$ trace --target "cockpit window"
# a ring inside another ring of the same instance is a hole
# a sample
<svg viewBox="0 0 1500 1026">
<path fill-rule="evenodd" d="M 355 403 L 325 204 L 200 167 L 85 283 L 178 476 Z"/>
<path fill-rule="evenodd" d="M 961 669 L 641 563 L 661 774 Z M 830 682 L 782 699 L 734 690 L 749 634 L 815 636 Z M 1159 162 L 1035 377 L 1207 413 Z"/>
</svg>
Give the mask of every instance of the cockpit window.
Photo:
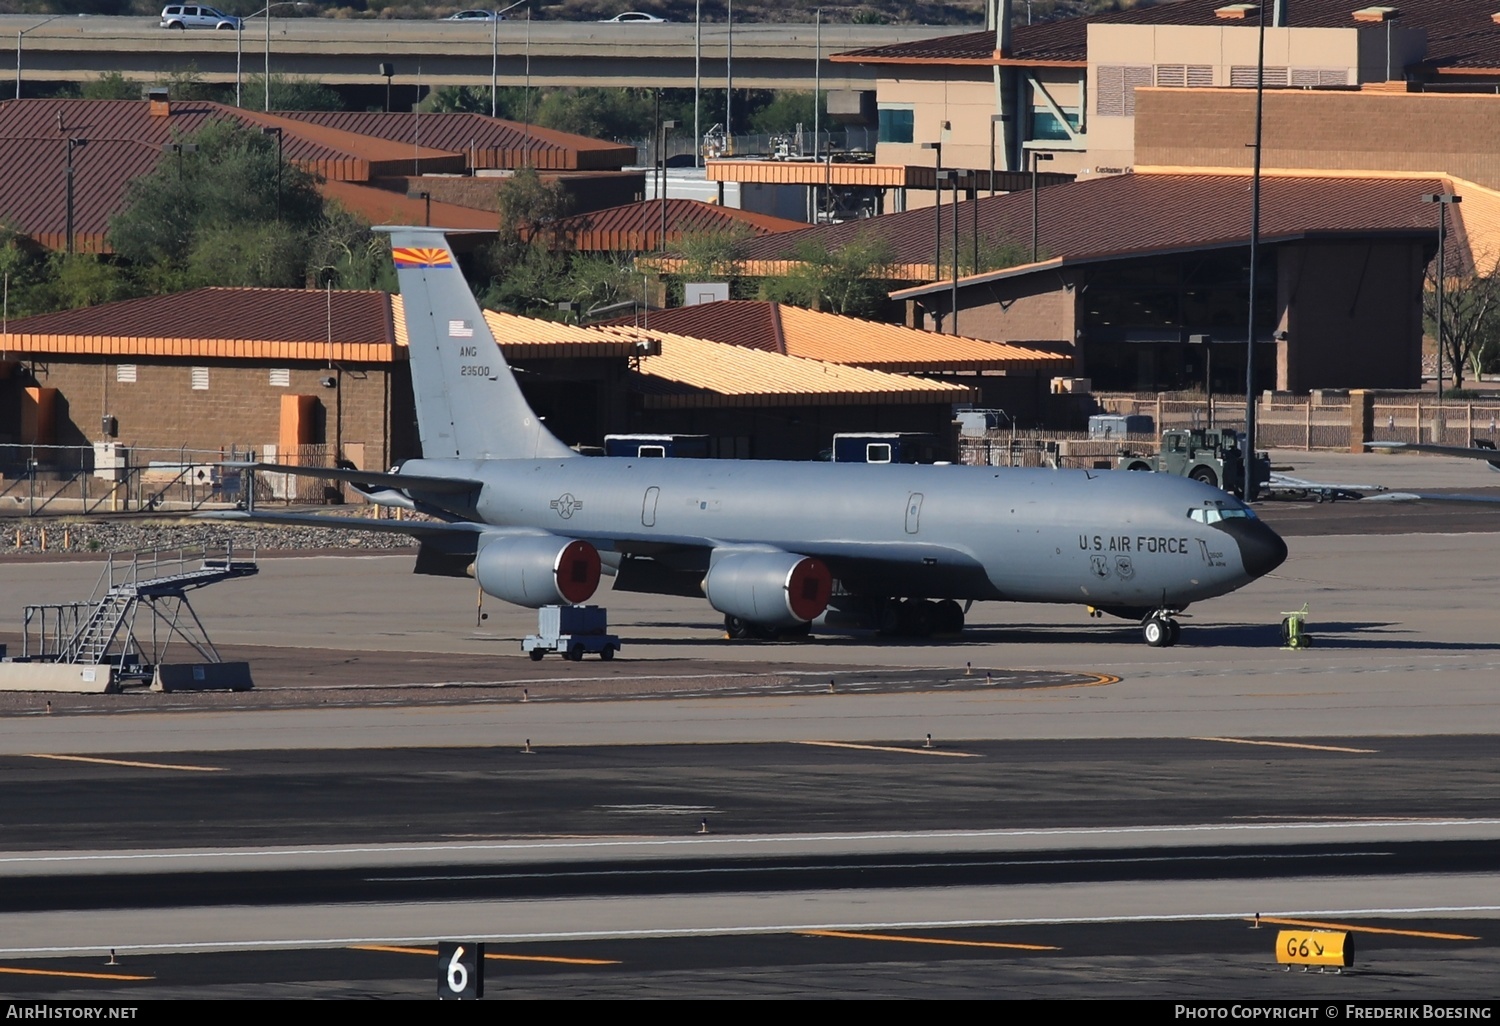
<svg viewBox="0 0 1500 1026">
<path fill-rule="evenodd" d="M 1256 515 L 1249 507 L 1239 506 L 1230 507 L 1215 504 L 1189 509 L 1188 514 L 1189 518 L 1199 523 L 1212 524 L 1227 519 L 1241 518 L 1248 519 L 1257 519 Z"/>
</svg>

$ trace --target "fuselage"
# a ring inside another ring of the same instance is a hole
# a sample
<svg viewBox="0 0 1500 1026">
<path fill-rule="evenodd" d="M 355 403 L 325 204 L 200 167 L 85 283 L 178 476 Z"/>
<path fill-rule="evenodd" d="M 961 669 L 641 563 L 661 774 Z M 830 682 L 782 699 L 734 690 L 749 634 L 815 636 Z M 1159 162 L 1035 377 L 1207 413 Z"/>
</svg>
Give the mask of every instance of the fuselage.
<svg viewBox="0 0 1500 1026">
<path fill-rule="evenodd" d="M 451 497 L 426 497 L 460 516 L 502 528 L 535 530 L 591 542 L 607 557 L 635 554 L 673 562 L 687 570 L 716 549 L 761 546 L 824 559 L 848 592 L 891 596 L 1077 603 L 1109 608 L 1176 608 L 1235 590 L 1280 565 L 1286 545 L 1241 502 L 1210 486 L 1167 475 L 1104 471 L 757 461 L 578 457 L 546 460 L 410 460 L 402 473 L 478 480 L 483 484 L 472 506 L 454 507 Z"/>
</svg>

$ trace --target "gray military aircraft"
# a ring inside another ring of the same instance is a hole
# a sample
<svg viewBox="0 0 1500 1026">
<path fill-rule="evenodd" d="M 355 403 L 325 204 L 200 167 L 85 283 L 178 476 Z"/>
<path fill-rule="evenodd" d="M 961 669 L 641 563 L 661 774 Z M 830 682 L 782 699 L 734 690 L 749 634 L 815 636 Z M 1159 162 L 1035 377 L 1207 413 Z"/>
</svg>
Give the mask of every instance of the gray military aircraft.
<svg viewBox="0 0 1500 1026">
<path fill-rule="evenodd" d="M 431 514 L 432 522 L 393 522 L 250 510 L 229 515 L 260 520 L 410 532 L 420 543 L 415 572 L 472 575 L 490 596 L 528 607 L 588 601 L 606 572 L 614 574 L 614 590 L 702 596 L 723 615 L 729 636 L 766 638 L 806 632 L 813 626 L 865 627 L 912 635 L 958 632 L 974 599 L 1076 604 L 1140 621 L 1147 644 L 1167 647 L 1178 640 L 1177 615 L 1191 603 L 1236 590 L 1276 568 L 1288 554 L 1284 541 L 1240 501 L 1211 486 L 1176 476 L 1108 471 L 581 456 L 549 432 L 522 395 L 440 229 L 389 228 L 405 313 L 422 455 L 386 473 L 260 465 L 259 470 L 345 479 L 371 501 Z"/>
</svg>

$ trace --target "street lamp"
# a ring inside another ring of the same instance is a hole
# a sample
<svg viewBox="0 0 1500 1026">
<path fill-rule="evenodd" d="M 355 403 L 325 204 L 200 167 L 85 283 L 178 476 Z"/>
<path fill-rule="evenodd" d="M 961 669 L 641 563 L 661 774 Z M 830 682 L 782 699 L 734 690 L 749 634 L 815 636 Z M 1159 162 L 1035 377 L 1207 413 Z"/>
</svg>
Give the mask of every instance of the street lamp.
<svg viewBox="0 0 1500 1026">
<path fill-rule="evenodd" d="M 1033 155 L 1031 182 L 1031 263 L 1037 262 L 1039 253 L 1038 238 L 1038 170 L 1039 163 L 1044 160 L 1050 161 L 1055 158 L 1053 154 L 1033 151 Z"/>
<path fill-rule="evenodd" d="M 262 127 L 262 135 L 275 135 L 277 147 L 276 192 L 276 218 L 279 223 L 282 217 L 282 175 L 283 153 L 283 129 L 279 127 Z"/>
<path fill-rule="evenodd" d="M 935 151 L 934 182 L 934 204 L 936 213 L 934 279 L 941 278 L 941 230 L 942 226 L 941 207 L 942 145 L 941 137 L 938 141 L 921 143 L 921 148 Z M 944 121 L 941 128 L 946 131 L 950 126 L 950 122 Z"/>
<path fill-rule="evenodd" d="M 949 172 L 952 181 L 953 191 L 952 214 L 952 273 L 951 310 L 951 330 L 954 335 L 958 335 L 958 290 L 959 268 L 959 195 L 960 173 L 957 169 Z"/>
<path fill-rule="evenodd" d="M 1437 265 L 1437 285 L 1436 289 L 1437 301 L 1436 319 L 1437 327 L 1437 390 L 1438 404 L 1442 405 L 1443 385 L 1445 269 L 1446 225 L 1446 213 L 1449 206 L 1462 202 L 1462 196 L 1455 194 L 1422 194 L 1421 201 L 1425 203 L 1434 203 L 1439 205 L 1439 221 Z"/>
<path fill-rule="evenodd" d="M 658 145 L 658 159 L 660 170 L 659 198 L 661 219 L 659 249 L 664 251 L 666 247 L 667 225 L 666 168 L 667 164 L 666 141 L 669 130 L 677 127 L 677 122 L 673 120 L 666 120 L 661 122 Z"/>
<path fill-rule="evenodd" d="M 701 43 L 702 37 L 701 0 L 695 0 L 694 68 L 694 111 L 693 138 L 694 168 L 701 167 L 702 147 L 702 138 L 700 118 L 701 92 Z"/>
<path fill-rule="evenodd" d="M 63 16 L 62 13 L 48 17 L 42 21 L 25 29 L 16 31 L 16 65 L 15 98 L 21 99 L 21 74 L 22 40 L 25 35 Z"/>
<path fill-rule="evenodd" d="M 391 106 L 391 99 L 392 79 L 395 71 L 393 63 L 387 62 L 381 62 L 378 66 L 377 73 L 386 78 L 385 112 L 390 114 Z"/>
<path fill-rule="evenodd" d="M 170 142 L 162 144 L 162 152 L 167 153 L 176 153 L 179 176 L 179 185 L 183 180 L 184 173 L 183 158 L 184 153 L 195 153 L 198 149 L 198 145 L 193 143 Z"/>
<path fill-rule="evenodd" d="M 492 11 L 491 23 L 492 29 L 492 63 L 491 86 L 491 118 L 497 117 L 498 52 L 498 24 L 504 14 L 517 7 L 527 4 L 531 0 L 518 0 L 508 6 L 497 10 Z"/>
<path fill-rule="evenodd" d="M 1205 360 L 1205 373 L 1204 377 L 1207 406 L 1207 428 L 1212 431 L 1214 420 L 1214 403 L 1211 374 L 1211 355 L 1213 340 L 1211 335 L 1205 334 L 1194 334 L 1189 336 L 1189 343 L 1202 346 Z"/>
<path fill-rule="evenodd" d="M 66 170 L 66 253 L 71 256 L 75 250 L 74 235 L 74 151 L 87 145 L 88 139 L 80 137 L 69 137 L 66 142 L 67 147 Z"/>
<path fill-rule="evenodd" d="M 726 32 L 726 103 L 725 114 L 726 156 L 733 156 L 732 93 L 733 83 L 732 60 L 733 30 L 733 0 L 727 0 Z"/>
<path fill-rule="evenodd" d="M 279 0 L 241 19 L 237 35 L 236 70 L 236 107 L 242 106 L 241 101 L 242 75 L 242 52 L 243 24 L 255 16 L 266 15 L 265 64 L 265 113 L 270 111 L 270 79 L 269 60 L 271 33 L 271 28 L 269 12 L 275 8 L 287 6 L 298 7 L 311 5 L 303 0 Z"/>
</svg>

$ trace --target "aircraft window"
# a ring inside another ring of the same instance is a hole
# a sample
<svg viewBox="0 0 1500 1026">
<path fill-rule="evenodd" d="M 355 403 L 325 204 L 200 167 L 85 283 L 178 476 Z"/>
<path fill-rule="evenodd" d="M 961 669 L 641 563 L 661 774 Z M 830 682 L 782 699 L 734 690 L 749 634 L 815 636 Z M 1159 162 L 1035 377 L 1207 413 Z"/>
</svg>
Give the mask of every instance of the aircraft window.
<svg viewBox="0 0 1500 1026">
<path fill-rule="evenodd" d="M 1213 524 L 1225 519 L 1238 518 L 1256 519 L 1256 514 L 1247 507 L 1211 507 L 1190 509 L 1188 516 L 1196 522 L 1207 524 Z"/>
</svg>

